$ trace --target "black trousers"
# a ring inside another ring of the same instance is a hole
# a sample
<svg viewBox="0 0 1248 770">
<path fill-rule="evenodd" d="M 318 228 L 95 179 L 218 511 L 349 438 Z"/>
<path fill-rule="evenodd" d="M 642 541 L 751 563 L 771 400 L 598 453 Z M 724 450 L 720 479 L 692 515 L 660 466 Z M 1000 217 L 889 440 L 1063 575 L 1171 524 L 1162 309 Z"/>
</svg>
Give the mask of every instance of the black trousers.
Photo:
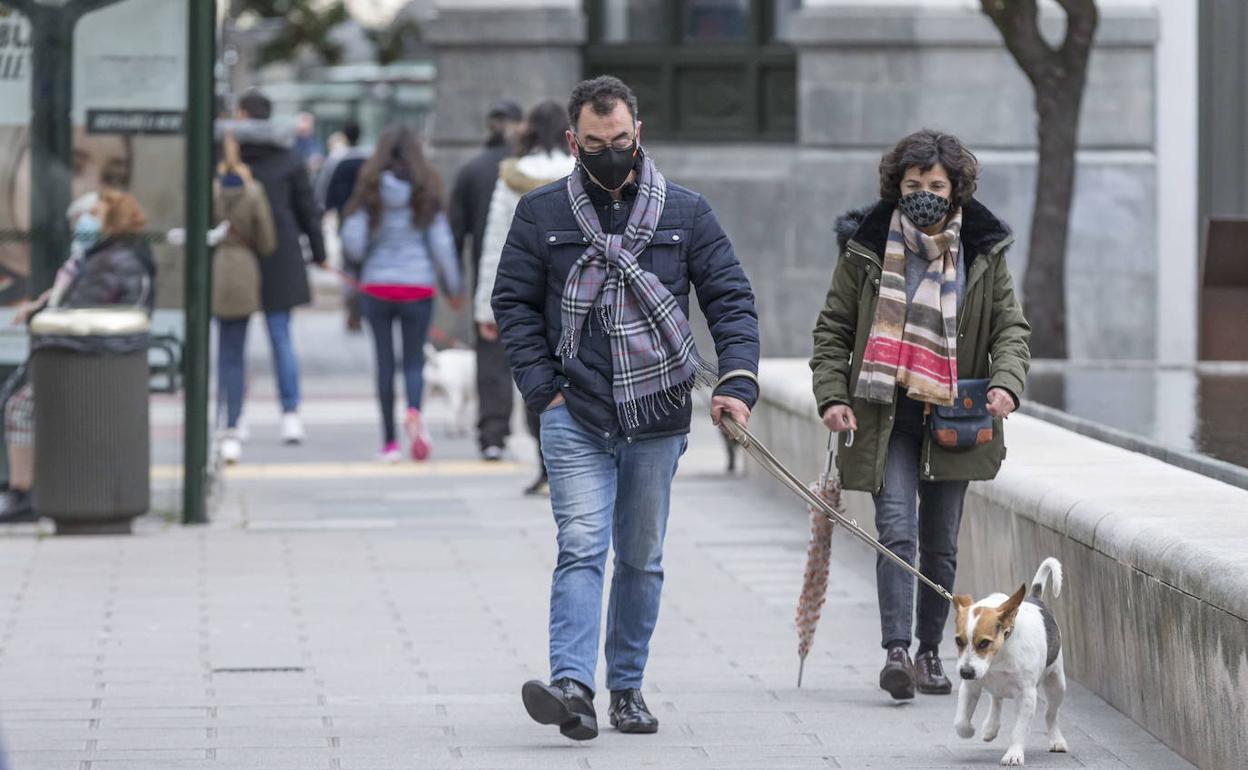
<svg viewBox="0 0 1248 770">
<path fill-rule="evenodd" d="M 504 447 L 509 436 L 514 398 L 514 384 L 501 341 L 488 342 L 478 335 L 476 342 L 477 364 L 477 385 L 479 410 L 478 437 L 480 448 L 484 449 L 491 446 Z"/>
</svg>

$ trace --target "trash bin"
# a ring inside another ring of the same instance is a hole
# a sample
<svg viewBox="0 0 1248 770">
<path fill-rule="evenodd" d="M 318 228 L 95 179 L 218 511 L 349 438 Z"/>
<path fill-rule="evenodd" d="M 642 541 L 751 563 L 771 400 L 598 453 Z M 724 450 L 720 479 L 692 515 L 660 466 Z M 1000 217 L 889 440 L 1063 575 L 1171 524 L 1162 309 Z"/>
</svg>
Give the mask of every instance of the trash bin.
<svg viewBox="0 0 1248 770">
<path fill-rule="evenodd" d="M 134 309 L 51 309 L 38 314 L 31 323 L 30 375 L 34 393 L 35 471 L 33 506 L 38 514 L 55 520 L 58 534 L 105 534 L 130 533 L 133 518 L 146 513 L 150 504 L 149 368 L 148 364 L 149 320 L 145 311 Z"/>
</svg>

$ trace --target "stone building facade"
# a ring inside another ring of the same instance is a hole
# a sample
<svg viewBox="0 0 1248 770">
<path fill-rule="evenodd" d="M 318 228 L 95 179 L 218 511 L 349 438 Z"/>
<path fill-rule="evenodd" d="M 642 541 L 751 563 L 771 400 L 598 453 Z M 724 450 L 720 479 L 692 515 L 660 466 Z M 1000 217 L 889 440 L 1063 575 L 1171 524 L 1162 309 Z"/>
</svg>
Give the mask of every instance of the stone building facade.
<svg viewBox="0 0 1248 770">
<path fill-rule="evenodd" d="M 1020 287 L 1026 263 L 1036 161 L 1032 90 L 990 22 L 971 0 L 880 1 L 806 0 L 785 25 L 796 60 L 797 119 L 791 141 L 667 141 L 642 138 L 669 178 L 704 193 L 719 215 L 757 289 L 765 356 L 807 356 L 811 330 L 837 258 L 833 226 L 840 213 L 876 199 L 878 157 L 902 135 L 925 126 L 956 133 L 974 149 L 984 165 L 979 198 L 1015 228 L 1018 242 L 1008 257 Z M 1189 361 L 1194 357 L 1198 240 L 1195 208 L 1195 5 L 1182 0 L 1101 0 L 1102 14 L 1085 96 L 1068 262 L 1069 329 L 1071 358 Z M 577 79 L 602 73 L 582 70 L 591 36 L 586 5 L 576 0 L 439 0 L 437 17 L 428 25 L 427 38 L 435 50 L 438 70 L 433 137 L 439 163 L 449 173 L 480 142 L 486 105 L 504 95 L 526 105 L 546 97 L 564 99 Z M 1054 17 L 1045 34 L 1060 36 L 1060 20 Z M 1161 29 L 1176 31 L 1162 42 Z"/>
</svg>

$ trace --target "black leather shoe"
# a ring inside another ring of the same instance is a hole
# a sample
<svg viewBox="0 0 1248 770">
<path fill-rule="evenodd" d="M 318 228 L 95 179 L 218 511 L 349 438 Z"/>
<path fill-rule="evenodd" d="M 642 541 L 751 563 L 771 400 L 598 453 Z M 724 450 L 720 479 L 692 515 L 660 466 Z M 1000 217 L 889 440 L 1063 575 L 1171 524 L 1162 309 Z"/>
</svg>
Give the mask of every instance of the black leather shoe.
<svg viewBox="0 0 1248 770">
<path fill-rule="evenodd" d="M 659 723 L 649 710 L 639 689 L 630 689 L 611 692 L 610 720 L 611 725 L 623 733 L 640 734 L 657 733 Z"/>
<path fill-rule="evenodd" d="M 921 652 L 914 659 L 915 676 L 918 692 L 926 694 L 950 694 L 952 690 L 951 682 L 945 675 L 938 653 L 934 652 Z"/>
<path fill-rule="evenodd" d="M 549 497 L 550 493 L 548 478 L 546 474 L 542 473 L 531 485 L 525 488 L 524 492 L 524 496 Z"/>
<path fill-rule="evenodd" d="M 0 496 L 0 524 L 27 523 L 37 522 L 39 518 L 33 510 L 31 494 L 27 491 L 21 491 L 9 489 Z"/>
<path fill-rule="evenodd" d="M 525 683 L 522 688 L 522 698 L 528 714 L 538 723 L 558 725 L 563 735 L 574 740 L 589 740 L 597 737 L 598 731 L 592 691 L 571 678 L 560 678 L 549 684 L 534 680 Z"/>
<path fill-rule="evenodd" d="M 906 700 L 915 698 L 915 681 L 914 668 L 906 647 L 896 646 L 888 650 L 886 663 L 880 674 L 879 681 L 880 687 L 889 693 L 895 700 Z"/>
</svg>

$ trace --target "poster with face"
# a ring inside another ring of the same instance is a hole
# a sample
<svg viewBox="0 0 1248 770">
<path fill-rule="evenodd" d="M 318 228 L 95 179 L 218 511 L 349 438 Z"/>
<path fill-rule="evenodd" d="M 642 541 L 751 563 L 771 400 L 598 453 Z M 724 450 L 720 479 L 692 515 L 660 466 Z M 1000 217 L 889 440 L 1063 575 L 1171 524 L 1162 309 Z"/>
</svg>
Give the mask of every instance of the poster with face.
<svg viewBox="0 0 1248 770">
<path fill-rule="evenodd" d="M 182 301 L 182 251 L 159 242 L 161 234 L 181 225 L 184 214 L 184 145 L 180 119 L 186 104 L 187 3 L 174 0 L 121 0 L 84 16 L 75 27 L 73 53 L 73 168 L 43 170 L 71 175 L 72 198 L 110 186 L 131 192 L 147 214 L 149 234 L 156 238 L 157 302 L 160 307 L 178 307 Z M 0 305 L 13 305 L 27 296 L 30 270 L 31 152 L 30 145 L 31 89 L 31 22 L 0 0 Z"/>
</svg>

